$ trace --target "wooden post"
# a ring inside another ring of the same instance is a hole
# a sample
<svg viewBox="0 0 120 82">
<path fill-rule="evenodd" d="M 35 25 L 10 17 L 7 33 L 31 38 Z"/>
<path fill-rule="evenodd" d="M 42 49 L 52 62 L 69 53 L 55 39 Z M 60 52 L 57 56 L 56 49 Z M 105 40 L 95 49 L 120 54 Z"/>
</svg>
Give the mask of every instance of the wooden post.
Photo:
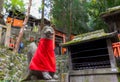
<svg viewBox="0 0 120 82">
<path fill-rule="evenodd" d="M 7 24 L 6 32 L 5 41 L 5 46 L 8 47 L 10 42 L 9 39 L 10 41 L 11 29 L 11 25 L 9 24 Z"/>
<path fill-rule="evenodd" d="M 116 63 L 115 58 L 113 52 L 111 40 L 107 40 L 108 49 L 109 55 L 111 66 L 111 68 L 117 70 L 116 67 L 117 66 Z"/>
<path fill-rule="evenodd" d="M 55 30 L 54 30 L 54 34 L 53 34 L 53 49 L 55 49 Z M 54 29 L 54 28 L 53 28 Z"/>
</svg>

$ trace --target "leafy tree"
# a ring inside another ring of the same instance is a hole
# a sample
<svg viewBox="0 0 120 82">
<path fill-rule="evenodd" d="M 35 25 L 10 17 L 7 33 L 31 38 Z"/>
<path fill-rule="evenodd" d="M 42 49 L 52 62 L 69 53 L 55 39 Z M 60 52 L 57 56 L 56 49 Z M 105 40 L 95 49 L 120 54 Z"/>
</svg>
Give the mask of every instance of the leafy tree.
<svg viewBox="0 0 120 82">
<path fill-rule="evenodd" d="M 23 1 L 24 0 L 5 0 L 4 3 L 5 1 L 4 7 L 6 10 L 7 11 L 12 11 L 10 10 L 14 11 L 17 10 L 24 11 L 26 9 L 24 7 L 25 5 Z"/>
<path fill-rule="evenodd" d="M 78 34 L 86 32 L 88 32 L 90 28 L 89 28 L 87 24 L 88 20 L 88 17 L 87 12 L 84 6 L 84 2 L 83 1 L 75 0 L 74 1 L 72 6 L 72 10 L 73 16 L 72 14 L 73 25 L 73 29 L 72 27 L 73 33 Z"/>
<path fill-rule="evenodd" d="M 84 6 L 83 6 L 81 1 L 77 0 L 53 0 L 53 6 L 52 11 L 53 19 L 52 21 L 56 26 L 57 27 L 60 29 L 65 29 L 63 30 L 68 31 L 66 32 L 70 34 L 73 33 L 77 34 L 80 33 L 87 32 L 89 29 L 87 25 L 88 20 L 88 16 L 87 15 L 86 10 L 84 10 Z"/>
<path fill-rule="evenodd" d="M 72 33 L 78 34 L 86 32 L 91 31 L 102 29 L 106 30 L 107 32 L 107 26 L 101 18 L 100 15 L 101 13 L 106 11 L 107 9 L 112 7 L 117 6 L 120 4 L 120 0 L 53 0 L 53 7 L 52 12 L 53 18 L 52 22 L 57 26 L 55 27 L 61 28 L 68 32 L 69 33 L 70 33 L 70 29 L 71 29 Z M 70 20 L 70 16 L 71 18 L 73 20 Z M 70 28 L 71 26 L 73 28 Z"/>
<path fill-rule="evenodd" d="M 28 9 L 27 8 L 27 13 L 24 20 L 22 28 L 20 30 L 19 34 L 15 47 L 14 52 L 17 52 L 18 50 L 19 45 L 21 40 L 23 36 L 25 25 L 27 24 L 29 17 L 31 8 L 32 2 L 32 0 L 29 0 Z"/>
<path fill-rule="evenodd" d="M 100 15 L 101 13 L 106 11 L 107 9 L 112 7 L 117 6 L 120 4 L 120 0 L 90 0 L 86 2 L 85 2 L 83 6 L 85 6 L 89 19 L 88 26 L 89 26 L 91 31 L 100 29 L 104 29 L 105 31 L 109 30 L 106 28 L 107 26 L 101 18 Z"/>
<path fill-rule="evenodd" d="M 13 19 L 14 17 L 15 14 L 16 16 L 20 14 L 16 12 L 18 11 L 21 12 L 25 12 L 25 5 L 23 1 L 24 0 L 5 0 L 4 3 L 4 7 L 7 13 L 8 11 L 8 14 L 11 10 L 13 12 L 12 15 Z M 23 17 L 22 16 L 22 18 L 23 18 Z"/>
<path fill-rule="evenodd" d="M 56 26 L 56 27 L 60 28 L 64 28 L 67 29 L 65 28 L 70 26 L 69 23 L 70 22 L 69 19 L 70 21 L 69 17 L 70 19 L 69 14 L 69 4 L 68 0 L 53 0 L 53 4 L 52 13 L 53 18 L 52 21 Z"/>
</svg>

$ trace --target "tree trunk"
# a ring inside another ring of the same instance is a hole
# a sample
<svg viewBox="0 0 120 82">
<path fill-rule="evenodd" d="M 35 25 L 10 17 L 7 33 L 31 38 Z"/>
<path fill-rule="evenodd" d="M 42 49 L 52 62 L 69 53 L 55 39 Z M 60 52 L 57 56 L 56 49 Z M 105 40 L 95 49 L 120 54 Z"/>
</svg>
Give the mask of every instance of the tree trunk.
<svg viewBox="0 0 120 82">
<path fill-rule="evenodd" d="M 53 0 L 50 0 L 50 21 L 52 21 L 52 3 L 53 5 L 52 1 Z"/>
<path fill-rule="evenodd" d="M 69 34 L 68 33 L 69 39 L 67 40 L 71 40 L 71 36 L 72 26 L 72 8 L 71 10 L 72 6 L 72 0 L 70 0 L 70 23 Z"/>
<path fill-rule="evenodd" d="M 4 0 L 0 0 L 0 24 L 1 24 L 5 25 L 4 16 L 2 15 L 3 9 Z"/>
<path fill-rule="evenodd" d="M 45 0 L 42 0 L 42 13 L 41 18 L 41 22 L 40 25 L 41 23 L 39 30 L 39 34 L 40 32 L 44 26 L 44 4 Z"/>
<path fill-rule="evenodd" d="M 23 25 L 21 29 L 20 30 L 19 35 L 17 39 L 15 47 L 14 52 L 17 52 L 19 47 L 20 42 L 23 36 L 25 25 L 27 24 L 29 17 L 31 7 L 32 3 L 32 0 L 29 0 L 29 3 L 26 16 L 25 17 Z"/>
<path fill-rule="evenodd" d="M 4 0 L 0 0 L 0 15 L 3 10 L 3 6 Z"/>
</svg>

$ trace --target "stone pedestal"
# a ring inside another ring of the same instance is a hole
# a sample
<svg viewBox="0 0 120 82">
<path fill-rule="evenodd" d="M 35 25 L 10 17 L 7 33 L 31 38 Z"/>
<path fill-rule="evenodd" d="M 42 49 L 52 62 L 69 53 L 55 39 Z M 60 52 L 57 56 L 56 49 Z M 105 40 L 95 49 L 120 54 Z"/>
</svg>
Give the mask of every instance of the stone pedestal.
<svg viewBox="0 0 120 82">
<path fill-rule="evenodd" d="M 107 75 L 93 75 L 79 76 L 71 77 L 70 80 L 70 82 L 119 82 L 117 77 L 116 74 L 109 74 Z"/>
</svg>

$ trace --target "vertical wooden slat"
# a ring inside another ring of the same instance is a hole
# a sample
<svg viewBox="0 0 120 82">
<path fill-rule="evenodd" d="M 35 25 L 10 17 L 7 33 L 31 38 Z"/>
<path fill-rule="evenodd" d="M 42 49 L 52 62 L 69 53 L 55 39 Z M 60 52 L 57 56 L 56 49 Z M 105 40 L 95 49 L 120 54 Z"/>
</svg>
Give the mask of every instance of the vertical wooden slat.
<svg viewBox="0 0 120 82">
<path fill-rule="evenodd" d="M 5 46 L 8 47 L 10 42 L 9 39 L 10 41 L 11 30 L 11 26 L 12 25 L 8 24 L 6 30 L 5 42 Z"/>
<path fill-rule="evenodd" d="M 110 39 L 106 40 L 107 42 L 109 55 L 111 66 L 111 68 L 116 68 L 116 63 L 115 58 L 113 53 L 112 44 Z"/>
<path fill-rule="evenodd" d="M 69 71 L 72 71 L 73 67 L 72 68 L 72 63 L 71 56 L 70 47 L 68 47 L 68 51 L 69 57 L 68 58 L 69 64 L 68 62 L 69 66 Z"/>
<path fill-rule="evenodd" d="M 54 34 L 53 34 L 53 49 L 55 49 L 55 30 L 54 30 Z M 54 28 L 53 28 L 54 29 Z"/>
</svg>

